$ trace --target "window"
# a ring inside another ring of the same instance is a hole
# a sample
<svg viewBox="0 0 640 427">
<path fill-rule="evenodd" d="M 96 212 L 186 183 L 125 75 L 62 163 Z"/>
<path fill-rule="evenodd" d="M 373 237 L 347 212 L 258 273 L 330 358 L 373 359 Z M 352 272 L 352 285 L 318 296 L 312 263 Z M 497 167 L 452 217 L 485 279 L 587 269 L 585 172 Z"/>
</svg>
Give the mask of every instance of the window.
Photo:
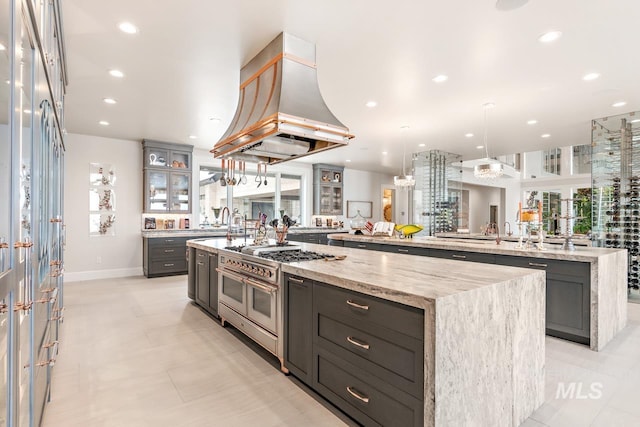
<svg viewBox="0 0 640 427">
<path fill-rule="evenodd" d="M 276 218 L 280 218 L 286 214 L 300 224 L 302 219 L 301 192 L 302 180 L 300 176 L 276 173 L 258 174 L 257 165 L 246 165 L 246 183 L 238 183 L 234 186 L 222 185 L 220 181 L 223 177 L 222 171 L 219 167 L 201 166 L 199 182 L 199 199 L 200 205 L 199 224 L 205 226 L 214 225 L 222 219 L 218 217 L 221 208 L 227 206 L 232 213 L 235 207 L 242 215 L 252 219 L 257 219 L 260 213 L 266 214 L 269 221 Z M 276 199 L 278 185 L 280 190 L 280 199 Z M 242 177 L 236 172 L 236 180 Z M 228 204 L 229 197 L 233 203 Z"/>
<path fill-rule="evenodd" d="M 553 174 L 560 175 L 561 149 L 559 148 L 554 148 L 552 149 L 546 150 L 542 153 L 544 153 L 544 171 Z"/>
<path fill-rule="evenodd" d="M 591 173 L 591 145 L 587 144 L 588 145 L 573 146 L 573 174 L 584 174 Z"/>
</svg>

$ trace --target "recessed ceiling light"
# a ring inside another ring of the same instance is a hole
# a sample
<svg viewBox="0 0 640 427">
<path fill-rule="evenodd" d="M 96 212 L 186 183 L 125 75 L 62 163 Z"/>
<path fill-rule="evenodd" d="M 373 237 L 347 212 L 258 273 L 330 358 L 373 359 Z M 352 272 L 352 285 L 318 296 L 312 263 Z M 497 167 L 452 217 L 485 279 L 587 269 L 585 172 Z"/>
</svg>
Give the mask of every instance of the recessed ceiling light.
<svg viewBox="0 0 640 427">
<path fill-rule="evenodd" d="M 527 123 L 529 125 L 534 125 L 538 123 L 538 121 L 534 119 L 530 119 L 532 120 L 528 120 Z"/>
<path fill-rule="evenodd" d="M 349 163 L 352 161 L 350 159 L 346 159 L 345 162 Z"/>
<path fill-rule="evenodd" d="M 1 42 L 0 44 L 0 51 L 2 51 L 6 50 L 6 48 Z"/>
<path fill-rule="evenodd" d="M 133 24 L 129 22 L 124 22 L 119 24 L 119 29 L 123 32 L 127 33 L 128 34 L 134 34 L 138 32 L 138 28 Z"/>
<path fill-rule="evenodd" d="M 542 133 L 541 138 L 549 138 L 551 135 L 547 133 L 543 134 Z"/>
<path fill-rule="evenodd" d="M 495 108 L 495 106 L 496 104 L 492 102 L 487 102 L 482 105 L 482 107 L 486 109 L 490 109 Z"/>
<path fill-rule="evenodd" d="M 600 74 L 598 73 L 592 72 L 594 73 L 589 73 L 583 76 L 583 80 L 587 81 L 591 81 L 596 79 L 600 77 Z"/>
<path fill-rule="evenodd" d="M 431 79 L 436 83 L 440 83 L 444 82 L 448 80 L 448 76 L 444 75 L 439 75 Z"/>
<path fill-rule="evenodd" d="M 478 149 L 482 149 L 485 147 L 483 145 L 479 145 L 475 147 Z"/>
<path fill-rule="evenodd" d="M 102 120 L 98 122 L 100 123 L 99 124 L 103 126 L 108 126 L 110 123 L 108 121 Z"/>
<path fill-rule="evenodd" d="M 108 104 L 115 104 L 118 102 L 115 99 L 111 98 L 104 98 L 103 101 L 104 102 Z"/>
<path fill-rule="evenodd" d="M 465 137 L 470 138 L 474 136 L 474 134 L 472 133 L 467 133 L 466 132 Z"/>
<path fill-rule="evenodd" d="M 189 139 L 197 139 L 197 136 L 195 135 L 189 135 Z"/>
<path fill-rule="evenodd" d="M 382 153 L 383 155 L 387 155 L 389 153 L 387 151 L 383 151 Z"/>
<path fill-rule="evenodd" d="M 370 108 L 376 107 L 377 106 L 377 102 L 375 101 L 368 101 L 365 105 Z"/>
<path fill-rule="evenodd" d="M 611 105 L 614 107 L 621 107 L 627 104 L 626 103 L 625 101 L 618 101 Z"/>
<path fill-rule="evenodd" d="M 113 69 L 109 71 L 109 74 L 114 77 L 118 78 L 122 78 L 124 77 L 124 73 L 122 71 L 115 69 Z"/>
<path fill-rule="evenodd" d="M 209 116 L 209 120 L 215 123 L 219 123 L 221 120 L 220 118 L 216 117 L 212 117 L 214 116 L 210 117 Z"/>
<path fill-rule="evenodd" d="M 538 41 L 542 42 L 543 43 L 549 43 L 554 41 L 561 37 L 562 33 L 559 31 L 549 31 L 539 36 Z"/>
<path fill-rule="evenodd" d="M 400 127 L 401 132 L 402 131 L 410 129 L 410 126 L 408 125 L 404 125 Z"/>
<path fill-rule="evenodd" d="M 23 112 L 26 114 L 31 114 L 32 111 L 28 109 L 24 109 Z"/>
<path fill-rule="evenodd" d="M 425 147 L 426 145 L 427 144 L 422 143 L 417 146 L 421 147 Z"/>
</svg>

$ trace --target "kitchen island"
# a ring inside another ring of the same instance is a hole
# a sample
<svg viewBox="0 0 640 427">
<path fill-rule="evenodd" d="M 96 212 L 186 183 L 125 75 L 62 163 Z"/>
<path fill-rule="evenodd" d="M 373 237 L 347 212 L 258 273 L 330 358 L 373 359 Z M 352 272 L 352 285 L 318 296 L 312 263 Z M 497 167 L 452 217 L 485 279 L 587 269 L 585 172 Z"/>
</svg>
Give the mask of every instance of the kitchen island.
<svg viewBox="0 0 640 427">
<path fill-rule="evenodd" d="M 308 385 L 363 424 L 394 425 L 393 420 L 408 420 L 405 425 L 468 425 L 517 426 L 544 402 L 545 337 L 544 272 L 517 268 L 471 264 L 461 265 L 454 261 L 301 243 L 301 249 L 347 258 L 333 261 L 320 260 L 282 263 L 280 289 L 284 322 L 283 333 L 285 366 Z M 193 240 L 186 243 L 189 247 L 224 257 L 229 251 L 217 240 Z M 303 368 L 306 362 L 308 375 L 296 368 Z M 477 399 L 480 395 L 491 396 L 489 400 Z"/>
<path fill-rule="evenodd" d="M 460 240 L 452 238 L 417 237 L 409 239 L 348 234 L 328 235 L 330 243 L 363 249 L 369 249 L 492 264 L 509 265 L 546 270 L 547 291 L 546 304 L 547 334 L 589 345 L 592 350 L 599 351 L 619 332 L 627 325 L 627 250 L 620 249 L 577 247 L 573 252 L 549 245 L 543 250 L 521 250 L 512 242 L 478 241 Z"/>
</svg>

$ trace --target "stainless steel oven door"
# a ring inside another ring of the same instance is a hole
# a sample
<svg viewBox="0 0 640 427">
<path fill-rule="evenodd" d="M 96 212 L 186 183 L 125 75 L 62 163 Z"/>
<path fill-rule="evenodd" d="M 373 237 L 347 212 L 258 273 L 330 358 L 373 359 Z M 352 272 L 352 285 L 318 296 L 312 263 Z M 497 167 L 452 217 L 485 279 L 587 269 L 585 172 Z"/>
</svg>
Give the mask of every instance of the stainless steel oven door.
<svg viewBox="0 0 640 427">
<path fill-rule="evenodd" d="M 247 317 L 264 328 L 278 336 L 277 325 L 277 303 L 279 287 L 260 282 L 250 278 L 246 278 L 245 282 L 247 286 Z"/>
<path fill-rule="evenodd" d="M 233 309 L 242 315 L 247 316 L 246 292 L 244 280 L 241 276 L 223 269 L 216 269 L 219 274 L 219 303 L 222 303 Z"/>
</svg>

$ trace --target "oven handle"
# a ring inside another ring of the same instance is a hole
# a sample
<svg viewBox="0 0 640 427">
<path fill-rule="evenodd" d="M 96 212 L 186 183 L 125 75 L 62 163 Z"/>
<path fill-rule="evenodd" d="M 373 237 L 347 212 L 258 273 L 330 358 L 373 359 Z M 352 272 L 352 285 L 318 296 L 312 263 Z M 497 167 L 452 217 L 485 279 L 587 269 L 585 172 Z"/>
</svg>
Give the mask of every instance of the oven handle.
<svg viewBox="0 0 640 427">
<path fill-rule="evenodd" d="M 227 270 L 219 268 L 216 268 L 216 271 L 219 273 L 227 276 L 242 283 L 245 283 L 245 278 L 230 272 Z"/>
<path fill-rule="evenodd" d="M 277 292 L 278 288 L 279 287 L 276 287 L 260 283 L 250 278 L 243 279 L 246 284 L 251 286 L 262 290 L 269 293 L 270 294 Z"/>
</svg>

